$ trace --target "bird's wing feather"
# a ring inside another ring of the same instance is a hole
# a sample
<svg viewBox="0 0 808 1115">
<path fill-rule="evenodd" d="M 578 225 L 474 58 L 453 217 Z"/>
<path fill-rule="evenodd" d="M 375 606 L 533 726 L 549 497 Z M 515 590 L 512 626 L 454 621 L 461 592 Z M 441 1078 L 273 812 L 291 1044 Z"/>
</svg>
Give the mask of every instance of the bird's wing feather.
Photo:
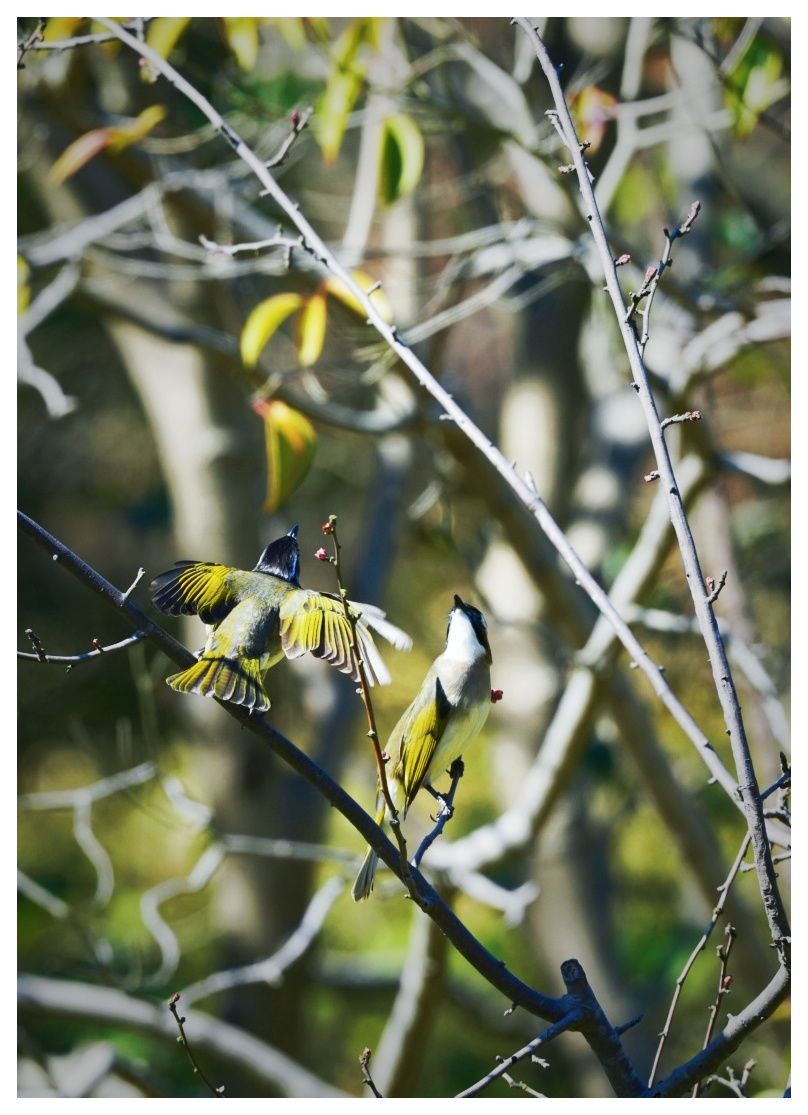
<svg viewBox="0 0 808 1115">
<path fill-rule="evenodd" d="M 352 653 L 353 633 L 341 599 L 331 594 L 299 589 L 286 594 L 280 608 L 280 631 L 283 650 L 288 658 L 298 658 L 307 652 L 328 662 L 357 681 L 359 677 Z M 362 616 L 358 613 L 356 631 L 358 645 L 369 684 L 389 684 L 391 678 L 374 643 L 372 636 Z"/>
<path fill-rule="evenodd" d="M 396 626 L 386 619 L 386 613 L 380 608 L 375 605 L 349 601 L 351 608 L 358 613 L 366 623 L 398 650 L 409 651 L 412 647 L 412 638 L 404 631 Z"/>
<path fill-rule="evenodd" d="M 337 598 L 311 590 L 300 589 L 287 592 L 280 606 L 280 631 L 283 650 L 288 658 L 297 658 L 308 652 L 324 659 L 345 672 L 353 673 L 354 669 L 351 653 L 352 636 L 351 625 L 344 613 L 343 605 Z"/>
<path fill-rule="evenodd" d="M 394 731 L 389 742 L 389 749 L 398 749 L 399 759 L 393 772 L 404 787 L 405 799 L 405 811 L 411 805 L 426 776 L 436 750 L 446 728 L 451 707 L 439 679 L 436 674 L 433 679 L 428 679 Z"/>
<path fill-rule="evenodd" d="M 233 574 L 240 572 L 224 565 L 206 562 L 179 561 L 172 568 L 158 575 L 152 582 L 150 587 L 155 605 L 162 611 L 172 615 L 198 615 L 205 624 L 219 624 L 241 598 Z"/>
</svg>

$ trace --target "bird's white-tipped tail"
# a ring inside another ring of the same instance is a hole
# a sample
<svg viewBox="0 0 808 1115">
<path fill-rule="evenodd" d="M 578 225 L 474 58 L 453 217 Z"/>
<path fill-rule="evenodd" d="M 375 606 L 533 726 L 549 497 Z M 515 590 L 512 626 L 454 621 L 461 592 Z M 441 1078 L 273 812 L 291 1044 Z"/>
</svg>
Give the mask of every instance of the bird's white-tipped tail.
<svg viewBox="0 0 808 1115">
<path fill-rule="evenodd" d="M 374 850 L 369 847 L 352 889 L 352 896 L 355 902 L 369 898 L 372 891 L 375 874 L 378 861 L 378 857 Z"/>
</svg>

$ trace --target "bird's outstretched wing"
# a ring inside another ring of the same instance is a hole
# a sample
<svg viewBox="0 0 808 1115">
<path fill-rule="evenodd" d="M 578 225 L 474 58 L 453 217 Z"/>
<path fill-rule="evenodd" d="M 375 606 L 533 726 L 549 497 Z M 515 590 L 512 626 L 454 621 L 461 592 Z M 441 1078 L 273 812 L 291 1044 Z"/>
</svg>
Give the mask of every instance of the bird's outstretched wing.
<svg viewBox="0 0 808 1115">
<path fill-rule="evenodd" d="M 239 601 L 240 596 L 233 574 L 240 572 L 224 565 L 206 562 L 178 561 L 173 568 L 160 574 L 151 582 L 150 589 L 155 605 L 162 611 L 172 615 L 198 615 L 205 624 L 219 624 Z"/>
<path fill-rule="evenodd" d="M 316 657 L 321 658 L 358 681 L 359 675 L 351 650 L 353 639 L 352 627 L 345 613 L 342 601 L 336 595 L 301 589 L 288 592 L 280 606 L 280 632 L 283 651 L 289 659 L 296 658 L 308 652 Z M 356 633 L 358 646 L 370 684 L 389 684 L 391 678 L 376 647 L 364 616 L 356 606 L 351 606 L 356 616 Z"/>
<path fill-rule="evenodd" d="M 425 779 L 436 750 L 446 728 L 451 707 L 437 674 L 432 682 L 428 680 L 393 730 L 387 748 L 388 752 L 399 756 L 392 773 L 404 788 L 404 812 L 408 809 Z"/>
</svg>

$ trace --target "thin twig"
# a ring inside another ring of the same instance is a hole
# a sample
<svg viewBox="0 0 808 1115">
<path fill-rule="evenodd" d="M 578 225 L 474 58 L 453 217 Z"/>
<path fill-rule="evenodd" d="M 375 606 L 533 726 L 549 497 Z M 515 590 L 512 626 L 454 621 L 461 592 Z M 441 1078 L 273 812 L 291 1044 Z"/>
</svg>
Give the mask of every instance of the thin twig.
<svg viewBox="0 0 808 1115">
<path fill-rule="evenodd" d="M 468 1088 L 457 1094 L 455 1098 L 468 1098 L 479 1094 L 494 1081 L 503 1076 L 507 1071 L 520 1061 L 531 1055 L 541 1046 L 547 1044 L 560 1034 L 574 1026 L 580 1021 L 579 1015 L 571 1014 L 547 1028 L 529 1043 L 506 1058 L 497 1058 L 501 1062 L 482 1078 Z"/>
<path fill-rule="evenodd" d="M 707 599 L 707 603 L 711 604 L 715 602 L 723 589 L 726 583 L 728 575 L 728 571 L 724 570 L 721 575 L 717 584 L 712 577 L 706 578 L 706 585 L 710 593 Z"/>
<path fill-rule="evenodd" d="M 360 1056 L 359 1061 L 362 1071 L 362 1078 L 364 1083 L 372 1092 L 375 1098 L 384 1098 L 381 1092 L 377 1089 L 370 1072 L 369 1068 L 372 1052 L 370 1048 L 366 1047 Z"/>
<path fill-rule="evenodd" d="M 283 164 L 299 135 L 307 126 L 313 112 L 313 108 L 307 108 L 302 112 L 294 110 L 291 117 L 292 128 L 281 144 L 275 155 L 265 163 L 267 168 L 275 168 Z"/>
<path fill-rule="evenodd" d="M 714 1000 L 709 1009 L 709 1015 L 703 1047 L 705 1050 L 711 1041 L 719 1010 L 722 997 L 730 993 L 732 977 L 726 974 L 730 953 L 736 937 L 736 929 L 731 925 L 727 925 L 725 932 L 725 945 L 717 946 L 716 952 L 720 962 L 717 992 Z M 698 1098 L 700 1082 L 696 1081 L 691 1094 L 691 1098 Z"/>
<path fill-rule="evenodd" d="M 26 42 L 24 50 L 45 51 L 53 51 L 60 52 L 77 48 L 82 46 L 100 44 L 112 41 L 117 37 L 114 33 L 99 32 L 78 36 L 63 40 Z M 156 17 L 139 17 L 131 22 L 121 25 L 127 30 L 140 34 L 143 25 Z"/>
<path fill-rule="evenodd" d="M 411 878 L 406 841 L 402 832 L 398 811 L 392 797 L 386 775 L 386 758 L 381 747 L 366 673 L 357 638 L 357 615 L 351 609 L 342 573 L 341 550 L 337 529 L 337 516 L 332 514 L 322 526 L 323 533 L 331 536 L 334 548 L 334 556 L 330 559 L 334 567 L 341 601 L 351 629 L 351 654 L 359 681 L 359 693 L 364 706 L 368 727 L 367 736 L 371 741 L 376 761 L 379 786 L 386 806 L 390 826 L 399 848 L 401 863 L 402 878 L 412 898 L 421 904 L 422 900 L 414 883 Z"/>
<path fill-rule="evenodd" d="M 462 757 L 454 760 L 448 773 L 451 779 L 450 789 L 445 795 L 432 791 L 440 805 L 434 828 L 425 836 L 418 848 L 412 862 L 415 867 L 419 867 L 425 853 L 434 842 L 442 833 L 445 826 L 452 817 L 454 813 L 453 803 L 457 788 L 464 772 Z M 425 787 L 431 791 L 430 786 Z"/>
<path fill-rule="evenodd" d="M 725 880 L 718 889 L 719 897 L 707 927 L 702 936 L 690 955 L 676 981 L 676 986 L 660 1038 L 647 1084 L 651 1087 L 654 1083 L 664 1048 L 671 1029 L 673 1019 L 684 984 L 698 956 L 704 949 L 723 911 L 732 884 L 742 866 L 743 860 L 747 852 L 751 838 L 748 832 L 744 837 L 737 855 Z"/>
<path fill-rule="evenodd" d="M 147 632 L 140 630 L 114 644 L 102 646 L 97 639 L 93 640 L 93 650 L 73 655 L 49 655 L 45 653 L 41 642 L 35 632 L 31 629 L 26 629 L 25 633 L 35 647 L 35 653 L 17 651 L 17 658 L 22 660 L 37 661 L 41 663 L 66 665 L 70 668 L 78 664 L 118 651 L 127 649 L 134 644 L 143 640 L 147 637 Z"/>
<path fill-rule="evenodd" d="M 24 69 L 24 60 L 26 53 L 36 48 L 42 41 L 47 23 L 47 18 L 42 18 L 37 21 L 36 26 L 29 36 L 20 43 L 18 47 L 17 70 Z"/>
<path fill-rule="evenodd" d="M 180 993 L 174 993 L 168 1003 L 169 1009 L 177 1024 L 179 1032 L 178 1040 L 183 1047 L 191 1063 L 194 1074 L 198 1076 L 210 1093 L 217 1098 L 224 1098 L 224 1085 L 217 1087 L 213 1085 L 199 1065 L 189 1044 L 184 1028 L 185 1018 L 180 1016 L 176 1006 L 180 998 Z"/>
<path fill-rule="evenodd" d="M 299 241 L 294 238 L 285 236 L 280 232 L 275 236 L 258 241 L 239 243 L 231 245 L 222 244 L 212 241 L 203 235 L 199 235 L 199 241 L 207 251 L 217 254 L 231 257 L 241 253 L 261 251 L 268 248 L 281 247 L 288 251 L 300 246 Z"/>
</svg>

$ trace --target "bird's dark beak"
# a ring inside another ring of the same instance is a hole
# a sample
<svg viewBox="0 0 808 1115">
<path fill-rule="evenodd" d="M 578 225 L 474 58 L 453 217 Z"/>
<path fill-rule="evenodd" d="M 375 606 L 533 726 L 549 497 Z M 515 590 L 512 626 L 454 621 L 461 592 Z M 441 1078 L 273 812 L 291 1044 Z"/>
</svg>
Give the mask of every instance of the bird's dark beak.
<svg viewBox="0 0 808 1115">
<path fill-rule="evenodd" d="M 464 608 L 464 603 L 458 594 L 454 594 L 454 608 Z"/>
<path fill-rule="evenodd" d="M 287 533 L 287 535 L 296 538 L 299 530 L 299 525 L 295 524 Z"/>
</svg>

